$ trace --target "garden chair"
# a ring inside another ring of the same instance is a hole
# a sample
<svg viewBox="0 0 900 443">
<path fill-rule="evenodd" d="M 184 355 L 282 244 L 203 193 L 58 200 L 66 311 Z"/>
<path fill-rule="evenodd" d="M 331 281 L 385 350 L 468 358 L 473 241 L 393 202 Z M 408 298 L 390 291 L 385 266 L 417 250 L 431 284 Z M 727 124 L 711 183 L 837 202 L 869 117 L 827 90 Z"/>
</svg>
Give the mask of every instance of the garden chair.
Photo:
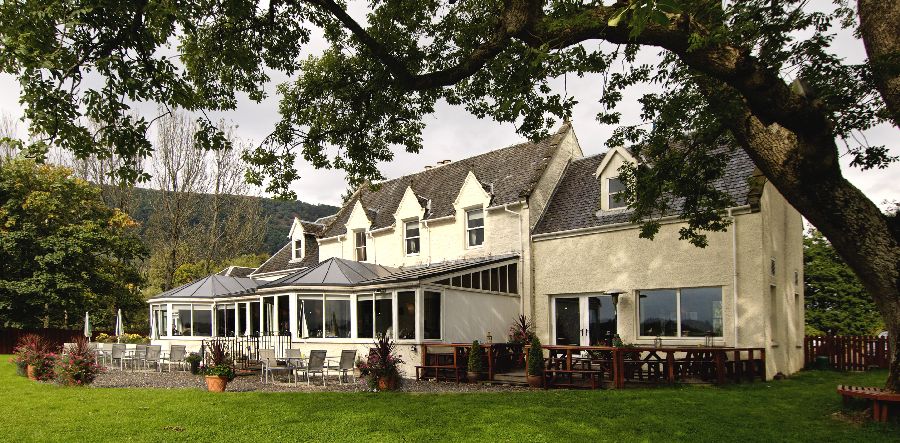
<svg viewBox="0 0 900 443">
<path fill-rule="evenodd" d="M 186 349 L 184 345 L 171 345 L 169 355 L 164 361 L 168 366 L 169 371 L 171 372 L 173 364 L 176 364 L 181 368 L 182 372 L 185 368 Z"/>
<path fill-rule="evenodd" d="M 294 372 L 295 384 L 297 381 L 300 373 L 305 373 L 305 362 L 303 361 L 303 357 L 302 350 L 298 349 L 285 349 L 285 355 L 289 366 L 291 366 Z"/>
<path fill-rule="evenodd" d="M 99 343 L 96 354 L 97 358 L 97 363 L 101 364 L 106 365 L 111 355 L 112 344 L 106 343 Z"/>
<path fill-rule="evenodd" d="M 146 353 L 147 345 L 139 344 L 135 346 L 134 352 L 130 355 L 126 355 L 124 358 L 126 367 L 130 361 L 132 370 L 133 371 L 138 363 L 143 363 L 143 361 L 146 357 Z"/>
<path fill-rule="evenodd" d="M 145 369 L 149 369 L 151 364 L 154 365 L 157 371 L 161 371 L 160 357 L 161 355 L 161 345 L 151 345 L 146 347 L 146 354 L 143 360 L 144 366 Z"/>
<path fill-rule="evenodd" d="M 308 385 L 309 386 L 312 375 L 317 373 L 322 376 L 323 386 L 326 384 L 325 377 L 326 379 L 326 370 L 325 366 L 326 350 L 311 350 L 309 360 L 305 371 Z"/>
<path fill-rule="evenodd" d="M 115 366 L 117 359 L 120 369 L 120 370 L 124 370 L 125 358 L 126 345 L 124 344 L 116 343 L 112 345 L 110 356 L 110 364 Z"/>
<path fill-rule="evenodd" d="M 286 372 L 289 376 L 293 374 L 294 368 L 289 365 L 280 366 L 278 363 L 274 349 L 259 349 L 259 358 L 261 365 L 261 381 L 267 384 L 270 376 L 271 376 L 274 383 L 275 380 L 274 372 Z"/>
<path fill-rule="evenodd" d="M 338 373 L 339 383 L 343 385 L 345 376 L 349 383 L 353 373 L 357 351 L 355 350 L 342 350 L 340 359 L 338 365 L 329 365 L 327 368 L 328 371 L 335 371 Z"/>
</svg>

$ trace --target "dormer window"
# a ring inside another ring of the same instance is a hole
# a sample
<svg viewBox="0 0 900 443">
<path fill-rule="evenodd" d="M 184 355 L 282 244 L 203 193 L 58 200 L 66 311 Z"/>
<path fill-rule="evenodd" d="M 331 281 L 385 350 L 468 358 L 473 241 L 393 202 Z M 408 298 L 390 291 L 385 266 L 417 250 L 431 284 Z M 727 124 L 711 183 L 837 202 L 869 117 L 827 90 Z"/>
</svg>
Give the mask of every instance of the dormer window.
<svg viewBox="0 0 900 443">
<path fill-rule="evenodd" d="M 295 239 L 292 244 L 292 257 L 295 261 L 303 258 L 303 239 Z"/>
<path fill-rule="evenodd" d="M 410 221 L 404 223 L 404 235 L 405 255 L 417 255 L 420 251 L 420 237 L 419 222 L 418 219 Z"/>
<path fill-rule="evenodd" d="M 482 209 L 474 209 L 466 212 L 466 223 L 467 245 L 469 247 L 479 247 L 483 245 L 484 241 L 484 213 Z"/>
<path fill-rule="evenodd" d="M 361 262 L 367 260 L 366 249 L 366 234 L 364 230 L 359 230 L 354 233 L 354 239 L 355 256 L 356 260 Z"/>
<path fill-rule="evenodd" d="M 607 209 L 614 209 L 627 207 L 627 203 L 624 198 L 624 193 L 625 187 L 621 180 L 617 177 L 607 179 Z M 617 195 L 619 200 L 617 202 Z"/>
</svg>

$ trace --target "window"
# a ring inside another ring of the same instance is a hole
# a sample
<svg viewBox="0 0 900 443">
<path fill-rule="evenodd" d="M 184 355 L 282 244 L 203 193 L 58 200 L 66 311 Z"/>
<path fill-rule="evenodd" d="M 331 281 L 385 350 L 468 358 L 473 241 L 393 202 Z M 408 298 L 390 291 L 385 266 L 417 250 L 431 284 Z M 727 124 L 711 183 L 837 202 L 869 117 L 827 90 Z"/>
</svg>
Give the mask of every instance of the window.
<svg viewBox="0 0 900 443">
<path fill-rule="evenodd" d="M 398 333 L 398 339 L 415 339 L 415 291 L 402 291 L 397 294 L 398 305 L 397 309 Z"/>
<path fill-rule="evenodd" d="M 773 276 L 777 275 L 776 274 L 776 261 L 775 257 L 772 257 L 770 260 L 770 274 Z"/>
<path fill-rule="evenodd" d="M 260 326 L 261 326 L 260 309 L 260 302 L 252 302 L 249 304 L 250 314 L 250 324 L 247 328 L 248 333 L 253 336 L 259 336 L 261 331 Z"/>
<path fill-rule="evenodd" d="M 374 338 L 374 301 L 372 295 L 361 295 L 357 297 L 357 338 Z"/>
<path fill-rule="evenodd" d="M 365 231 L 356 231 L 354 235 L 355 239 L 355 253 L 356 261 L 367 261 L 366 248 L 366 235 Z"/>
<path fill-rule="evenodd" d="M 607 209 L 613 209 L 627 207 L 627 204 L 624 200 L 624 194 L 622 194 L 625 189 L 624 183 L 617 177 L 607 179 Z M 617 201 L 617 196 L 618 198 L 621 201 Z"/>
<path fill-rule="evenodd" d="M 483 245 L 484 241 L 484 214 L 482 209 L 474 209 L 466 212 L 466 223 L 467 243 L 468 247 L 477 247 Z"/>
<path fill-rule="evenodd" d="M 323 301 L 320 299 L 302 299 L 298 300 L 299 306 L 299 311 L 301 314 L 298 319 L 298 329 L 300 337 L 305 338 L 323 338 Z"/>
<path fill-rule="evenodd" d="M 677 309 L 676 290 L 651 290 L 649 291 L 640 291 L 640 335 L 645 336 L 676 336 L 677 328 L 677 322 L 676 315 Z"/>
<path fill-rule="evenodd" d="M 164 305 L 153 305 L 153 317 L 154 325 L 156 332 L 157 336 L 167 336 L 168 332 L 167 325 L 168 325 L 167 318 L 167 307 Z"/>
<path fill-rule="evenodd" d="M 722 315 L 722 301 L 721 288 L 715 287 L 705 288 L 686 288 L 680 290 L 680 329 L 682 337 L 702 337 L 708 334 L 717 337 L 721 337 L 723 332 Z"/>
<path fill-rule="evenodd" d="M 325 299 L 325 337 L 330 338 L 349 338 L 351 325 L 350 312 L 350 302 L 349 298 L 335 298 L 330 296 Z"/>
<path fill-rule="evenodd" d="M 406 255 L 417 255 L 420 251 L 420 238 L 419 221 L 417 220 L 405 222 L 404 236 L 405 234 L 405 251 Z"/>
<path fill-rule="evenodd" d="M 275 296 L 271 297 L 267 297 L 263 298 L 263 334 L 272 335 L 276 333 L 276 326 L 274 322 L 275 310 Z"/>
<path fill-rule="evenodd" d="M 199 308 L 194 305 L 193 312 L 193 336 L 212 336 L 213 332 L 212 311 L 211 306 Z"/>
<path fill-rule="evenodd" d="M 191 305 L 172 305 L 172 336 L 188 336 L 193 335 L 191 315 Z"/>
<path fill-rule="evenodd" d="M 693 337 L 702 337 L 709 335 L 716 337 L 723 337 L 722 296 L 721 287 L 703 287 L 699 288 L 664 289 L 658 290 L 643 290 L 639 292 L 640 336 Z"/>
<path fill-rule="evenodd" d="M 375 302 L 375 314 L 375 333 L 378 336 L 392 336 L 393 332 L 392 326 L 393 322 L 392 315 L 392 299 L 388 296 L 377 296 Z"/>
<path fill-rule="evenodd" d="M 238 322 L 241 326 L 239 329 L 239 335 L 243 336 L 252 335 L 252 325 L 247 323 L 250 316 L 250 303 L 239 303 L 238 316 Z"/>
<path fill-rule="evenodd" d="M 303 258 L 303 243 L 302 239 L 297 239 L 293 241 L 293 259 L 299 259 Z"/>
<path fill-rule="evenodd" d="M 434 284 L 463 288 L 514 294 L 518 294 L 518 286 L 517 263 L 507 265 L 470 273 L 459 275 L 446 279 L 435 281 Z"/>
<path fill-rule="evenodd" d="M 236 327 L 235 318 L 236 310 L 234 305 L 217 305 L 216 310 L 216 335 L 220 337 L 230 337 L 235 336 Z"/>
<path fill-rule="evenodd" d="M 423 331 L 424 335 L 424 339 L 428 340 L 432 339 L 437 340 L 441 339 L 441 292 L 425 291 L 423 299 L 424 309 L 424 326 Z"/>
</svg>

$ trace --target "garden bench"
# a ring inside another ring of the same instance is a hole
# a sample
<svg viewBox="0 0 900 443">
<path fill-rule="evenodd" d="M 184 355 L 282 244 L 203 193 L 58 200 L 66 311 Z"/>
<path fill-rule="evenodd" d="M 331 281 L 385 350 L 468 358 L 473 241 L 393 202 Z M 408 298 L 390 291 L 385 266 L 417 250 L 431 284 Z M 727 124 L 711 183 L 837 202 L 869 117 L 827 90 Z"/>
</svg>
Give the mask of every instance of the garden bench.
<svg viewBox="0 0 900 443">
<path fill-rule="evenodd" d="M 460 373 L 462 372 L 462 368 L 452 365 L 415 365 L 416 373 L 416 379 L 419 380 L 427 379 L 429 371 L 434 370 L 434 377 L 435 381 L 440 381 L 440 375 L 441 371 L 453 371 L 453 378 L 458 384 L 460 380 Z"/>
<path fill-rule="evenodd" d="M 889 404 L 900 404 L 900 393 L 895 393 L 889 392 L 881 388 L 871 387 L 864 387 L 843 385 L 839 385 L 837 391 L 842 397 L 845 404 L 852 398 L 859 398 L 873 401 L 873 420 L 885 423 L 888 419 Z"/>
</svg>

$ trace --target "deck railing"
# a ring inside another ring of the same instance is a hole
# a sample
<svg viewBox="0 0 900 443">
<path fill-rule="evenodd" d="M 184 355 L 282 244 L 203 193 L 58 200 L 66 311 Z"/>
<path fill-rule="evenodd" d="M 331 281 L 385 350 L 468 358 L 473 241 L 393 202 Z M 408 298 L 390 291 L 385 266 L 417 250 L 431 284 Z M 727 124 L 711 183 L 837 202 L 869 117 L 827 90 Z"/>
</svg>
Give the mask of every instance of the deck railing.
<svg viewBox="0 0 900 443">
<path fill-rule="evenodd" d="M 669 384 L 681 382 L 702 382 L 719 384 L 766 379 L 765 348 L 702 347 L 698 346 L 636 347 L 588 346 L 558 346 L 548 345 L 541 348 L 544 352 L 545 383 L 549 386 L 588 387 L 596 388 L 602 385 L 621 388 L 629 384 Z M 470 344 L 456 343 L 433 343 L 422 345 L 422 366 L 431 370 L 419 372 L 446 379 L 454 379 L 455 373 L 466 369 Z M 495 380 L 495 375 L 527 368 L 527 351 L 530 346 L 519 346 L 503 344 L 483 344 L 483 348 L 486 358 L 486 374 L 489 381 Z"/>
<path fill-rule="evenodd" d="M 290 335 L 274 335 L 245 336 L 241 337 L 215 337 L 203 340 L 201 344 L 201 353 L 206 361 L 208 354 L 206 351 L 211 343 L 216 342 L 222 343 L 226 347 L 226 351 L 234 359 L 235 363 L 244 368 L 259 360 L 259 349 L 274 349 L 277 357 L 281 358 L 286 355 L 286 350 L 291 348 L 292 338 Z"/>
</svg>

